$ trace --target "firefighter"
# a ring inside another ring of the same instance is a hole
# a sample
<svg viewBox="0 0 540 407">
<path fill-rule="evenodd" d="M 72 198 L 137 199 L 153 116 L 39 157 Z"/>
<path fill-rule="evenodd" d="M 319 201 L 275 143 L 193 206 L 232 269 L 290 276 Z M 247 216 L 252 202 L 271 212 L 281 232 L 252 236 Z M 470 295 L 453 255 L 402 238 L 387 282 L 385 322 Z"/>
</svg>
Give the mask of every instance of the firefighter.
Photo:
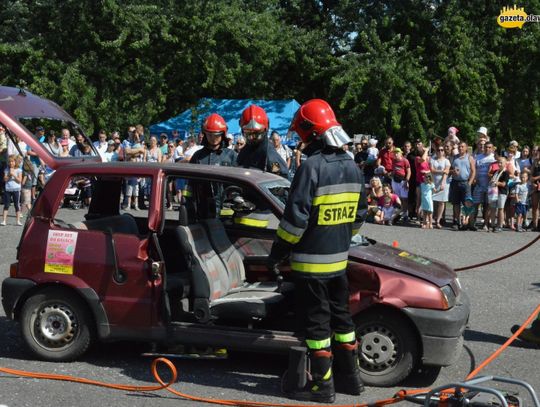
<svg viewBox="0 0 540 407">
<path fill-rule="evenodd" d="M 212 113 L 205 120 L 202 125 L 202 132 L 204 136 L 201 143 L 203 148 L 195 152 L 191 158 L 190 163 L 226 166 L 235 166 L 237 156 L 235 151 L 227 148 L 227 143 L 226 136 L 228 128 L 226 123 L 222 116 L 216 113 Z"/>
<path fill-rule="evenodd" d="M 202 148 L 196 151 L 192 156 L 189 162 L 193 164 L 203 164 L 221 166 L 236 166 L 236 161 L 237 155 L 235 151 L 227 148 L 227 143 L 226 136 L 228 128 L 226 123 L 222 116 L 216 113 L 213 113 L 204 120 L 201 130 L 203 137 L 201 142 Z M 193 210 L 191 205 L 195 204 L 199 208 L 200 216 L 213 217 L 216 212 L 219 213 L 221 206 L 222 185 L 213 183 L 208 186 L 211 190 L 206 191 L 206 197 L 198 197 L 199 203 L 192 200 L 193 189 L 198 187 L 202 189 L 202 185 L 191 181 L 185 184 L 183 192 L 189 210 Z"/>
<path fill-rule="evenodd" d="M 241 149 L 238 155 L 238 165 L 245 168 L 258 168 L 264 171 L 272 172 L 285 178 L 288 178 L 288 168 L 286 163 L 280 155 L 269 144 L 268 136 L 269 124 L 269 120 L 265 110 L 256 105 L 250 105 L 243 111 L 239 122 L 242 133 L 246 141 L 245 147 Z"/>
<path fill-rule="evenodd" d="M 294 399 L 329 403 L 335 401 L 334 372 L 336 376 L 335 386 L 339 392 L 356 395 L 364 390 L 358 365 L 358 343 L 355 336 L 355 327 L 348 308 L 349 293 L 346 272 L 348 252 L 352 236 L 356 233 L 364 219 L 367 207 L 365 199 L 363 174 L 341 147 L 351 141 L 338 122 L 330 105 L 323 100 L 315 99 L 306 102 L 298 109 L 289 129 L 296 132 L 306 145 L 304 152 L 308 158 L 297 171 L 292 182 L 290 193 L 267 264 L 268 268 L 279 274 L 277 266 L 289 256 L 296 289 L 297 312 L 304 329 L 307 352 L 310 367 L 306 385 L 302 388 L 284 388 L 285 394 Z"/>
</svg>

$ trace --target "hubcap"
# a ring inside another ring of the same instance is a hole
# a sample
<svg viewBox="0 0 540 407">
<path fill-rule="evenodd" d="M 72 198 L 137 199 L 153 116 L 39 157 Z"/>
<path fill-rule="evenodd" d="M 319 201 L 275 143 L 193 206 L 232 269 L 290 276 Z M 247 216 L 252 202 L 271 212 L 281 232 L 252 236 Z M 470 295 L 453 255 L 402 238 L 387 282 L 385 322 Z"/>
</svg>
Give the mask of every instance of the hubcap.
<svg viewBox="0 0 540 407">
<path fill-rule="evenodd" d="M 361 352 L 359 357 L 360 365 L 363 369 L 373 372 L 382 372 L 392 367 L 397 363 L 399 347 L 397 338 L 394 333 L 383 326 L 375 326 L 368 327 L 359 333 L 361 340 Z"/>
<path fill-rule="evenodd" d="M 52 304 L 39 309 L 33 322 L 33 335 L 35 340 L 42 346 L 46 348 L 61 348 L 70 344 L 73 340 L 77 332 L 78 326 L 76 317 L 69 307 L 62 304 Z"/>
</svg>

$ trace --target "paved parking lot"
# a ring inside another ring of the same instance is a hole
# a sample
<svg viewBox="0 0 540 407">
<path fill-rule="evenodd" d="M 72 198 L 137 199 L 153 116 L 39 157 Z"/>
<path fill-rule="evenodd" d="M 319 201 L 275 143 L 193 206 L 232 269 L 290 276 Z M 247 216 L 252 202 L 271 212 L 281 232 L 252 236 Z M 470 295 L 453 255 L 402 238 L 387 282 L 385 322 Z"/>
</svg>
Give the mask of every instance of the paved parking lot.
<svg viewBox="0 0 540 407">
<path fill-rule="evenodd" d="M 540 242 L 518 255 L 490 266 L 460 273 L 461 284 L 470 296 L 472 313 L 469 326 L 465 333 L 465 347 L 457 363 L 442 370 L 434 385 L 461 380 L 510 336 L 510 326 L 525 319 L 540 302 L 540 275 L 539 270 Z M 176 389 L 186 393 L 220 398 L 288 403 L 279 394 L 279 378 L 286 365 L 286 358 L 251 354 L 233 356 L 225 360 L 174 360 L 180 376 Z M 22 344 L 17 325 L 7 320 L 2 310 L 0 316 L 0 367 L 73 375 L 110 382 L 145 385 L 151 384 L 150 359 L 139 356 L 147 347 L 133 344 L 100 344 L 79 362 L 54 364 L 32 360 Z M 534 232 L 521 233 L 505 232 L 497 234 L 481 232 L 455 232 L 447 230 L 424 230 L 414 227 L 365 225 L 363 232 L 374 239 L 390 244 L 395 241 L 401 248 L 443 261 L 454 267 L 459 267 L 496 257 L 522 246 L 537 236 Z M 69 405 L 98 406 L 178 406 L 180 401 L 169 393 L 143 394 L 59 382 L 19 378 L 0 373 L 0 403 L 9 406 L 48 406 Z M 483 374 L 506 376 L 525 380 L 540 391 L 540 348 L 517 341 L 486 369 Z M 7 277 L 9 270 L 9 263 L 13 261 L 22 228 L 14 225 L 0 228 L 0 277 Z M 429 378 L 419 376 L 396 388 L 368 388 L 360 398 L 338 395 L 336 403 L 358 403 L 389 397 L 402 387 L 410 388 L 432 384 Z M 200 403 L 183 401 L 181 405 L 199 405 Z M 8 218 L 13 225 L 14 218 Z"/>
</svg>

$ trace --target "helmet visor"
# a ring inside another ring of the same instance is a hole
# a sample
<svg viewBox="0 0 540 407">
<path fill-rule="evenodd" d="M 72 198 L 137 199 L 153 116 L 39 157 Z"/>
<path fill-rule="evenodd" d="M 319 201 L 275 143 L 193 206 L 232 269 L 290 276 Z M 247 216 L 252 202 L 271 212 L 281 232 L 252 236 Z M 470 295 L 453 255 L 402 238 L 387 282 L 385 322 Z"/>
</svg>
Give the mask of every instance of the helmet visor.
<svg viewBox="0 0 540 407">
<path fill-rule="evenodd" d="M 248 143 L 254 141 L 263 139 L 263 138 L 266 134 L 266 130 L 264 129 L 260 130 L 258 129 L 242 129 L 242 134 L 247 141 Z"/>
<path fill-rule="evenodd" d="M 340 148 L 344 145 L 352 142 L 351 138 L 347 134 L 341 126 L 333 126 L 324 132 L 321 137 L 327 145 L 333 147 Z"/>
</svg>

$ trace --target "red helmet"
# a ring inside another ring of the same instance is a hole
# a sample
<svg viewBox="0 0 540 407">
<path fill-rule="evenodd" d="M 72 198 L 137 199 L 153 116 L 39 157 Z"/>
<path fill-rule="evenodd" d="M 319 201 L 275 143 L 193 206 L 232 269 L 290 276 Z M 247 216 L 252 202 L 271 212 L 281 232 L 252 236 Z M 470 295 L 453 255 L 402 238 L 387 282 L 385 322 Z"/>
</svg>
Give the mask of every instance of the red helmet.
<svg viewBox="0 0 540 407">
<path fill-rule="evenodd" d="M 242 131 L 261 132 L 267 132 L 269 128 L 269 120 L 267 115 L 264 109 L 256 105 L 250 105 L 243 111 L 239 123 Z"/>
<path fill-rule="evenodd" d="M 313 99 L 302 104 L 296 113 L 291 123 L 290 130 L 296 132 L 304 142 L 308 142 L 314 139 L 322 138 L 329 146 L 339 147 L 350 142 L 350 139 L 343 130 L 334 113 L 331 107 L 326 101 L 319 99 Z"/>
<path fill-rule="evenodd" d="M 223 117 L 216 113 L 212 113 L 212 114 L 208 116 L 205 120 L 202 125 L 202 133 L 221 133 L 226 134 L 228 129 L 227 125 Z"/>
</svg>

